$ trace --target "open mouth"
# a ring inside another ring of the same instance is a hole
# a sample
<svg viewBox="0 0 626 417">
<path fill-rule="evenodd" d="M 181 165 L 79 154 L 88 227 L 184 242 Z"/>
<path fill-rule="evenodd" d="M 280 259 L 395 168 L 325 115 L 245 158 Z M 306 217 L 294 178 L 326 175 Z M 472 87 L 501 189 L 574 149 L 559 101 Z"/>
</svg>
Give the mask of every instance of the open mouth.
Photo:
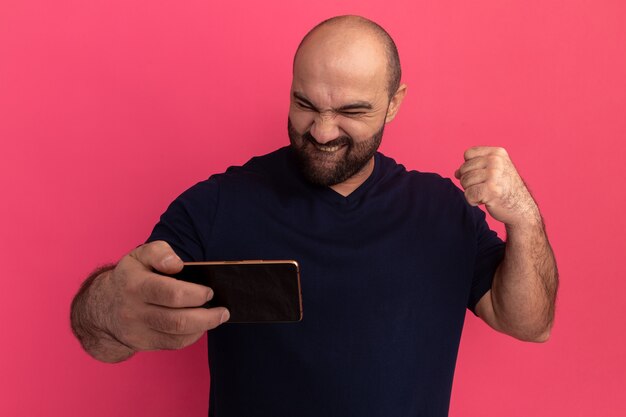
<svg viewBox="0 0 626 417">
<path fill-rule="evenodd" d="M 337 151 L 345 146 L 346 145 L 323 146 L 325 145 L 314 144 L 315 148 L 320 151 L 328 153 L 332 153 Z"/>
<path fill-rule="evenodd" d="M 324 147 L 316 145 L 316 148 L 321 151 L 326 152 L 334 152 L 341 148 L 338 146 Z"/>
</svg>

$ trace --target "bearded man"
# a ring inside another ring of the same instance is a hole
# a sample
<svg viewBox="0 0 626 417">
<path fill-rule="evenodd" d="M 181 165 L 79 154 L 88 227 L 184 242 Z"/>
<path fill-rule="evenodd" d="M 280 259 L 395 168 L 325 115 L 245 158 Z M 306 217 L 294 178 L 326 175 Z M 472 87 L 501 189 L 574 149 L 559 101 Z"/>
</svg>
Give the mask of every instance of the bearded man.
<svg viewBox="0 0 626 417">
<path fill-rule="evenodd" d="M 539 210 L 504 149 L 478 146 L 465 151 L 465 161 L 455 173 L 465 191 L 438 175 L 409 171 L 378 151 L 385 125 L 395 118 L 408 89 L 402 82 L 396 44 L 378 24 L 357 16 L 341 16 L 324 21 L 306 34 L 294 58 L 288 125 L 290 145 L 213 176 L 187 190 L 169 206 L 146 243 L 125 256 L 116 266 L 96 271 L 84 282 L 72 305 L 72 326 L 85 351 L 104 362 L 120 362 L 143 350 L 184 348 L 207 332 L 211 380 L 209 416 L 447 416 L 461 330 L 467 308 L 498 331 L 526 341 L 546 342 L 553 322 L 558 278 L 553 254 L 547 239 Z M 296 259 L 302 268 L 303 321 L 293 324 L 228 324 L 229 312 L 224 307 L 200 308 L 214 294 L 210 288 L 164 276 L 181 270 L 183 261 L 236 260 L 245 259 Z M 487 225 L 479 204 L 507 228 L 507 243 L 502 242 Z"/>
</svg>

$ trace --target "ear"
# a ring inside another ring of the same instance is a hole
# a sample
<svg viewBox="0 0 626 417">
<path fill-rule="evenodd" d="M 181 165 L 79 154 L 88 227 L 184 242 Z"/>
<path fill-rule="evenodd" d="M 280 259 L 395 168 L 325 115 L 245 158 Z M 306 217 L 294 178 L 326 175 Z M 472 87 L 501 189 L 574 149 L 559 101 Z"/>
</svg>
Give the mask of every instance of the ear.
<svg viewBox="0 0 626 417">
<path fill-rule="evenodd" d="M 403 101 L 406 94 L 407 88 L 407 84 L 401 84 L 396 91 L 393 97 L 391 98 L 385 119 L 385 123 L 391 122 L 395 117 Z"/>
</svg>

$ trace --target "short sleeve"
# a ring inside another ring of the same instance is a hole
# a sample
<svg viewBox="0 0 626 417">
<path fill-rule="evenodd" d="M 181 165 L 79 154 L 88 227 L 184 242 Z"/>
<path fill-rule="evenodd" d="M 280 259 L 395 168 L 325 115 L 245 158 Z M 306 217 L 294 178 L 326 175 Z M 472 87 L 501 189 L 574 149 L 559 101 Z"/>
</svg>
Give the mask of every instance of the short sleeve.
<svg viewBox="0 0 626 417">
<path fill-rule="evenodd" d="M 477 249 L 472 282 L 467 307 L 476 315 L 475 307 L 479 300 L 490 290 L 496 270 L 504 256 L 505 245 L 503 241 L 497 236 L 496 232 L 490 229 L 485 219 L 485 214 L 479 207 L 471 207 L 471 211 L 475 225 Z"/>
<path fill-rule="evenodd" d="M 158 240 L 166 241 L 183 261 L 202 261 L 206 259 L 205 249 L 210 238 L 217 205 L 219 198 L 219 188 L 217 178 L 214 176 L 209 179 L 195 185 L 184 192 L 173 201 L 161 216 L 159 221 L 155 226 L 146 243 Z"/>
</svg>

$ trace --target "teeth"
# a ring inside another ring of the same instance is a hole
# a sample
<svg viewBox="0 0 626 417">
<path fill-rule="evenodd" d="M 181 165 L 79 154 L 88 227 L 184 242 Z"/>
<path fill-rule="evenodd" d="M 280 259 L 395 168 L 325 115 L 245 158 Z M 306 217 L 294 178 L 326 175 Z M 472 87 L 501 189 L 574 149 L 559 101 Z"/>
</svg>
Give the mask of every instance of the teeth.
<svg viewBox="0 0 626 417">
<path fill-rule="evenodd" d="M 340 147 L 341 146 L 334 146 L 328 147 L 316 146 L 317 149 L 321 151 L 328 152 L 333 152 L 337 151 Z"/>
</svg>

